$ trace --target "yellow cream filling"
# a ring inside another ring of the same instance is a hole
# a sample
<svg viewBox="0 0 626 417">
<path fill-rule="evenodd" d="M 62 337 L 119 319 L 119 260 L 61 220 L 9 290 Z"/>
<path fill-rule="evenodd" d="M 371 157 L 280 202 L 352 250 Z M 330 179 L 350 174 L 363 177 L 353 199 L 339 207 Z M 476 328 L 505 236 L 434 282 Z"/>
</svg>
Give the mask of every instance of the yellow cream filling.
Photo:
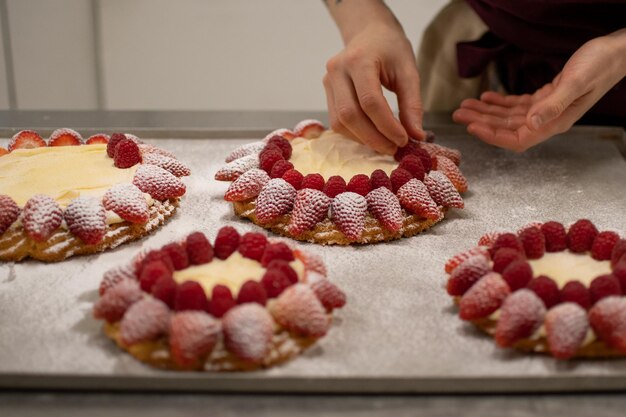
<svg viewBox="0 0 626 417">
<path fill-rule="evenodd" d="M 44 147 L 29 149 L 17 149 L 6 155 L 0 157 L 0 194 L 8 195 L 22 208 L 33 194 L 45 194 L 55 199 L 63 209 L 68 206 L 71 200 L 80 196 L 90 196 L 101 199 L 105 192 L 114 185 L 120 183 L 131 183 L 138 165 L 127 169 L 120 169 L 115 167 L 112 158 L 107 157 L 105 144 L 96 144 L 92 145 L 53 147 Z"/>
<path fill-rule="evenodd" d="M 361 174 L 370 175 L 375 169 L 381 169 L 388 174 L 398 166 L 398 162 L 391 156 L 378 153 L 366 146 L 331 130 L 327 130 L 320 137 L 313 139 L 308 139 L 301 137 L 294 138 L 291 142 L 293 152 L 289 161 L 293 164 L 295 169 L 299 171 L 304 175 L 315 173 L 320 173 L 327 181 L 331 176 L 338 175 L 349 181 L 354 175 Z"/>
<path fill-rule="evenodd" d="M 249 280 L 253 280 L 259 282 L 267 270 L 258 261 L 243 257 L 239 252 L 234 252 L 227 259 L 223 260 L 215 258 L 210 262 L 205 264 L 193 266 L 186 269 L 174 272 L 174 279 L 178 284 L 190 280 L 198 282 L 203 288 L 209 298 L 215 285 L 222 285 L 226 286 L 230 289 L 232 294 L 236 297 L 242 285 Z M 300 280 L 304 277 L 304 266 L 301 261 L 296 259 L 289 264 L 296 272 Z"/>
<path fill-rule="evenodd" d="M 545 253 L 543 257 L 539 259 L 529 261 L 533 271 L 533 276 L 545 275 L 553 279 L 561 289 L 568 281 L 577 280 L 588 287 L 592 280 L 598 276 L 611 273 L 611 268 L 610 261 L 599 261 L 592 258 L 589 253 L 583 254 L 578 254 L 568 251 Z"/>
</svg>

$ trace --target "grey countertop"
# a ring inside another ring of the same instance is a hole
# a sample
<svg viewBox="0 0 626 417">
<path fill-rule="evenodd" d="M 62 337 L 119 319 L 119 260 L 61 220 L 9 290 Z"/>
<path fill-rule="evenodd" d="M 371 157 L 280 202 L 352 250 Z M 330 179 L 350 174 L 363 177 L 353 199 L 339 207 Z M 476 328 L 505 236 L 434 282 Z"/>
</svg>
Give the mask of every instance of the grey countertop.
<svg viewBox="0 0 626 417">
<path fill-rule="evenodd" d="M 626 407 L 626 396 L 618 394 L 597 394 L 489 395 L 421 395 L 417 396 L 361 395 L 231 395 L 188 393 L 167 394 L 141 393 L 42 391 L 22 391 L 9 389 L 0 392 L 0 415 L 45 415 L 56 416 L 125 414 L 159 416 L 194 415 L 209 412 L 219 415 L 247 415 L 251 414 L 279 416 L 338 415 L 352 416 L 399 415 L 450 415 L 487 416 L 511 415 L 515 416 L 548 415 L 556 416 L 621 415 Z M 66 126 L 76 128 L 82 132 L 91 128 L 95 130 L 121 130 L 143 132 L 161 132 L 166 138 L 174 131 L 185 137 L 202 137 L 211 131 L 234 132 L 244 129 L 252 134 L 291 125 L 304 118 L 324 118 L 324 114 L 311 112 L 97 112 L 93 111 L 61 112 L 38 111 L 34 112 L 0 112 L 0 130 L 4 136 L 15 129 L 24 128 L 50 129 Z M 623 142 L 623 135 L 621 129 L 605 129 L 600 131 L 594 128 L 578 127 L 569 134 L 573 137 L 593 132 Z M 462 135 L 463 128 L 450 126 L 448 115 L 428 115 L 425 123 L 427 127 L 443 126 Z"/>
</svg>

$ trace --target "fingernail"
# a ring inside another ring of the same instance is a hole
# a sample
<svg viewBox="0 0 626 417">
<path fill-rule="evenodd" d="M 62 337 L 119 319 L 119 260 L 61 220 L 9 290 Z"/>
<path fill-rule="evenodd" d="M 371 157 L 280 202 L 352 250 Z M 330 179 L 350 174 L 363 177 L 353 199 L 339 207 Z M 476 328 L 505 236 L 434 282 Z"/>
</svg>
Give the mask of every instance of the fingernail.
<svg viewBox="0 0 626 417">
<path fill-rule="evenodd" d="M 543 122 L 542 121 L 541 117 L 538 115 L 533 115 L 531 118 L 531 126 L 536 130 L 540 128 Z"/>
</svg>

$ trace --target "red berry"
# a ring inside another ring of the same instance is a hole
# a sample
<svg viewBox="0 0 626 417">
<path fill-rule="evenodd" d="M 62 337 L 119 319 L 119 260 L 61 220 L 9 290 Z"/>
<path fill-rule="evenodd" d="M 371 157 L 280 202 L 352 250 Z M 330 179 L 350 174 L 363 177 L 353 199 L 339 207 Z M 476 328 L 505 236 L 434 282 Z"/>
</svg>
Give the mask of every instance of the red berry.
<svg viewBox="0 0 626 417">
<path fill-rule="evenodd" d="M 173 242 L 162 247 L 162 250 L 169 255 L 175 270 L 181 270 L 186 269 L 189 265 L 189 260 L 187 252 L 185 247 L 177 243 Z"/>
<path fill-rule="evenodd" d="M 524 255 L 517 250 L 509 247 L 502 247 L 496 251 L 493 257 L 493 271 L 500 273 L 502 273 L 507 266 L 514 261 L 521 260 L 525 259 Z"/>
<path fill-rule="evenodd" d="M 272 337 L 274 333 L 274 322 L 267 309 L 255 303 L 247 303 L 233 308 L 222 318 L 222 327 L 223 339 L 225 347 L 238 358 L 246 362 L 262 364 L 262 363 L 272 347 Z"/>
<path fill-rule="evenodd" d="M 229 288 L 223 285 L 219 285 L 213 286 L 209 310 L 210 314 L 215 317 L 220 318 L 229 310 L 236 305 L 236 303 L 231 292 Z"/>
<path fill-rule="evenodd" d="M 613 275 L 619 280 L 622 291 L 622 293 L 626 294 L 626 258 L 622 260 L 617 264 L 613 267 Z"/>
<path fill-rule="evenodd" d="M 299 122 L 294 128 L 293 136 L 303 137 L 309 139 L 317 138 L 326 130 L 325 126 L 319 121 L 314 119 L 307 119 Z"/>
<path fill-rule="evenodd" d="M 527 259 L 538 259 L 544 256 L 545 248 L 545 238 L 543 234 L 539 228 L 534 227 L 530 227 L 525 229 L 520 233 L 519 238 L 522 243 Z"/>
<path fill-rule="evenodd" d="M 142 151 L 142 147 L 139 145 L 140 152 L 142 152 L 142 163 L 158 166 L 164 169 L 177 177 L 189 176 L 192 173 L 189 167 L 177 159 L 155 152 L 148 152 Z M 168 152 L 162 150 L 160 152 Z M 266 174 L 263 170 L 262 172 Z"/>
<path fill-rule="evenodd" d="M 120 141 L 115 148 L 114 161 L 114 165 L 118 168 L 124 169 L 129 168 L 141 162 L 142 158 L 137 144 L 133 141 L 129 139 L 125 139 Z"/>
<path fill-rule="evenodd" d="M 158 250 L 153 250 L 147 253 L 141 260 L 141 264 L 139 268 L 139 272 L 149 263 L 153 261 L 161 261 L 172 273 L 174 270 L 174 266 L 172 261 L 168 253 L 160 249 Z"/>
<path fill-rule="evenodd" d="M 214 247 L 214 253 L 217 258 L 223 260 L 228 258 L 231 254 L 237 250 L 239 245 L 240 237 L 239 233 L 233 227 L 229 226 L 224 226 L 219 230 L 215 240 Z"/>
<path fill-rule="evenodd" d="M 388 187 L 378 187 L 369 193 L 366 197 L 369 212 L 373 215 L 384 228 L 394 232 L 399 231 L 403 224 L 403 217 L 401 205 L 398 199 Z"/>
<path fill-rule="evenodd" d="M 512 233 L 504 233 L 499 235 L 494 243 L 490 249 L 490 252 L 492 255 L 496 253 L 498 249 L 506 247 L 516 250 L 521 254 L 525 253 L 522 243 L 516 235 Z"/>
<path fill-rule="evenodd" d="M 626 298 L 612 296 L 603 299 L 593 306 L 589 312 L 589 320 L 592 327 L 597 336 L 609 346 L 617 349 L 622 352 L 626 352 Z"/>
<path fill-rule="evenodd" d="M 240 289 L 237 298 L 237 304 L 241 304 L 254 302 L 264 306 L 267 301 L 267 293 L 265 289 L 262 284 L 256 281 L 250 280 L 244 283 Z"/>
<path fill-rule="evenodd" d="M 279 269 L 268 269 L 263 276 L 261 280 L 261 283 L 266 291 L 268 298 L 274 298 L 281 294 L 287 288 L 292 285 L 292 284 L 288 276 Z"/>
<path fill-rule="evenodd" d="M 511 292 L 507 284 L 498 273 L 491 272 L 487 274 L 472 286 L 461 298 L 459 305 L 459 314 L 461 319 L 466 320 L 473 320 L 486 317 L 496 311 Z"/>
<path fill-rule="evenodd" d="M 346 191 L 346 183 L 342 176 L 331 176 L 326 183 L 323 191 L 328 197 L 333 198 L 342 193 Z"/>
<path fill-rule="evenodd" d="M 242 256 L 251 259 L 261 262 L 267 243 L 267 237 L 261 233 L 249 232 L 244 234 L 241 238 L 238 249 Z"/>
<path fill-rule="evenodd" d="M 160 167 L 153 165 L 142 164 L 138 167 L 133 180 L 133 184 L 137 186 L 142 192 L 147 193 L 152 197 L 161 201 L 172 198 L 178 198 L 185 194 L 186 190 L 185 184 L 178 178 L 168 171 Z"/>
<path fill-rule="evenodd" d="M 322 192 L 318 190 L 307 188 L 303 188 L 297 192 L 295 200 L 293 205 L 293 209 L 288 227 L 289 232 L 294 236 L 300 235 L 301 233 L 314 227 L 319 222 L 327 218 L 329 208 L 333 199 L 331 199 Z"/>
<path fill-rule="evenodd" d="M 413 178 L 410 172 L 404 169 L 400 168 L 395 168 L 391 173 L 390 180 L 392 185 L 392 189 L 395 194 L 402 186 Z"/>
<path fill-rule="evenodd" d="M 261 169 L 270 174 L 275 163 L 279 161 L 284 159 L 282 152 L 278 148 L 271 147 L 259 155 L 259 164 Z"/>
<path fill-rule="evenodd" d="M 2 235 L 18 218 L 20 214 L 21 210 L 12 198 L 6 195 L 0 195 L 0 235 Z"/>
<path fill-rule="evenodd" d="M 305 189 L 307 188 L 316 190 L 323 191 L 325 185 L 324 178 L 319 174 L 309 174 L 304 177 L 300 188 Z"/>
<path fill-rule="evenodd" d="M 145 224 L 150 218 L 149 206 L 148 205 L 142 191 L 136 185 L 125 183 L 119 183 L 108 189 L 104 195 L 102 201 L 105 209 L 113 211 L 123 219 L 132 223 Z"/>
<path fill-rule="evenodd" d="M 487 259 L 481 255 L 475 255 L 466 260 L 452 271 L 447 283 L 447 291 L 450 296 L 461 296 L 471 288 L 476 282 L 490 271 L 490 267 Z"/>
<path fill-rule="evenodd" d="M 376 169 L 378 170 L 373 171 L 370 177 L 370 186 L 372 190 L 374 190 L 380 187 L 384 187 L 390 189 L 388 190 L 393 191 L 392 183 L 389 177 L 386 172 L 380 169 Z"/>
<path fill-rule="evenodd" d="M 282 154 L 285 159 L 289 159 L 292 154 L 292 147 L 289 141 L 283 137 L 279 135 L 271 136 L 267 142 L 267 146 L 276 146 L 281 150 Z"/>
<path fill-rule="evenodd" d="M 8 154 L 9 152 L 6 148 L 2 147 L 0 147 L 0 156 L 2 156 Z"/>
<path fill-rule="evenodd" d="M 324 307 L 329 311 L 331 311 L 336 308 L 340 308 L 344 306 L 346 302 L 346 294 L 335 285 L 326 279 L 320 279 L 312 284 L 311 288 Z"/>
<path fill-rule="evenodd" d="M 290 287 L 282 293 L 271 307 L 271 313 L 278 324 L 290 331 L 303 336 L 320 337 L 326 334 L 330 323 L 324 307 L 317 297 L 314 291 L 306 284 L 299 283 Z"/>
<path fill-rule="evenodd" d="M 8 151 L 11 152 L 16 149 L 27 149 L 47 146 L 45 141 L 43 139 L 37 132 L 30 130 L 25 130 L 17 133 L 13 136 L 8 145 Z"/>
<path fill-rule="evenodd" d="M 409 140 L 405 146 L 397 149 L 396 153 L 394 155 L 395 160 L 399 162 L 406 156 L 412 154 L 416 154 L 419 147 L 417 143 L 413 141 Z M 430 155 L 428 158 L 429 158 L 430 161 Z"/>
<path fill-rule="evenodd" d="M 190 264 L 194 265 L 198 265 L 211 262 L 213 258 L 213 247 L 204 234 L 200 232 L 194 232 L 187 236 L 186 241 L 186 248 Z"/>
<path fill-rule="evenodd" d="M 576 303 L 582 307 L 582 308 L 587 309 L 591 306 L 591 301 L 589 291 L 583 284 L 578 281 L 569 281 L 563 286 L 561 290 L 560 297 L 561 302 L 572 302 Z"/>
<path fill-rule="evenodd" d="M 271 243 L 266 245 L 264 253 L 261 260 L 262 266 L 267 268 L 271 261 L 279 259 L 289 262 L 293 261 L 295 258 L 291 249 L 285 243 L 281 242 L 277 242 L 275 243 Z"/>
<path fill-rule="evenodd" d="M 270 178 L 282 178 L 283 175 L 288 171 L 293 169 L 294 167 L 292 163 L 288 161 L 284 160 L 278 160 L 273 166 L 270 173 Z"/>
<path fill-rule="evenodd" d="M 43 241 L 49 238 L 56 229 L 61 225 L 63 218 L 63 213 L 61 207 L 53 198 L 43 194 L 34 194 L 27 202 L 22 211 L 22 225 L 27 235 L 32 239 L 36 241 Z"/>
<path fill-rule="evenodd" d="M 625 254 L 626 254 L 626 239 L 620 239 L 616 244 L 613 249 L 611 256 L 611 266 L 613 267 L 619 263 L 621 259 L 623 259 Z"/>
<path fill-rule="evenodd" d="M 255 212 L 257 221 L 262 224 L 266 224 L 291 211 L 293 207 L 297 192 L 295 188 L 284 179 L 271 179 L 267 184 L 260 192 L 257 198 Z"/>
<path fill-rule="evenodd" d="M 529 283 L 533 276 L 532 270 L 529 263 L 523 260 L 517 260 L 509 264 L 504 270 L 502 274 L 503 279 L 507 282 L 512 291 L 525 287 Z"/>
<path fill-rule="evenodd" d="M 143 295 L 138 283 L 133 280 L 125 279 L 120 282 L 106 291 L 104 295 L 98 299 L 94 306 L 93 313 L 95 319 L 103 319 L 110 323 L 118 322 L 130 306 L 141 299 Z"/>
<path fill-rule="evenodd" d="M 160 300 L 173 309 L 174 305 L 177 287 L 178 286 L 175 280 L 171 276 L 163 276 L 156 281 L 151 290 L 152 295 L 156 298 Z"/>
<path fill-rule="evenodd" d="M 589 327 L 589 323 L 586 311 L 575 303 L 561 303 L 547 312 L 544 323 L 549 350 L 553 356 L 559 359 L 568 359 L 575 355 L 578 349 L 582 344 L 587 334 Z"/>
<path fill-rule="evenodd" d="M 419 157 L 422 163 L 423 168 L 426 173 L 430 172 L 433 169 L 432 164 L 432 159 L 429 153 L 425 149 L 421 148 L 418 148 L 412 153 Z"/>
<path fill-rule="evenodd" d="M 54 130 L 49 138 L 48 142 L 48 146 L 77 146 L 82 145 L 83 141 L 82 137 L 79 133 L 72 129 L 66 128 L 62 128 Z"/>
<path fill-rule="evenodd" d="M 490 248 L 491 248 L 497 239 L 502 233 L 501 232 L 491 231 L 493 232 L 488 232 L 484 234 L 479 238 L 478 242 L 478 246 L 484 246 Z"/>
<path fill-rule="evenodd" d="M 291 184 L 294 188 L 294 189 L 299 190 L 301 187 L 304 176 L 298 171 L 294 169 L 291 169 L 284 173 L 282 177 L 287 183 Z"/>
<path fill-rule="evenodd" d="M 593 279 L 589 286 L 589 291 L 591 299 L 591 303 L 594 304 L 603 298 L 614 295 L 617 296 L 621 296 L 622 293 L 620 284 L 617 278 L 612 274 L 605 274 L 597 277 Z"/>
<path fill-rule="evenodd" d="M 435 169 L 445 174 L 452 183 L 458 192 L 464 192 L 468 190 L 468 184 L 467 180 L 456 164 L 453 161 L 446 157 L 441 155 L 437 155 L 433 160 L 433 164 Z"/>
<path fill-rule="evenodd" d="M 527 288 L 533 291 L 544 303 L 546 308 L 550 308 L 560 302 L 560 291 L 555 281 L 550 278 L 546 276 L 541 275 L 533 279 L 528 283 Z"/>
<path fill-rule="evenodd" d="M 143 342 L 153 341 L 167 332 L 169 323 L 169 308 L 162 301 L 149 297 L 138 301 L 131 306 L 124 315 L 120 323 L 119 332 L 120 340 L 124 345 L 128 346 Z"/>
<path fill-rule="evenodd" d="M 416 179 L 411 179 L 397 190 L 397 197 L 401 205 L 407 210 L 416 214 L 421 217 L 428 219 L 437 220 L 441 218 L 442 214 L 437 204 L 432 198 L 426 186 L 420 181 Z"/>
<path fill-rule="evenodd" d="M 277 269 L 284 273 L 292 284 L 297 283 L 298 281 L 298 276 L 296 272 L 289 264 L 289 262 L 281 259 L 274 259 L 267 265 L 267 269 Z"/>
<path fill-rule="evenodd" d="M 435 170 L 430 172 L 429 174 L 424 176 L 424 182 L 433 200 L 439 205 L 445 207 L 460 208 L 464 208 L 464 202 L 462 198 L 452 182 L 448 178 L 444 173 Z"/>
<path fill-rule="evenodd" d="M 125 280 L 137 281 L 137 277 L 135 273 L 135 268 L 132 264 L 130 265 L 124 265 L 113 268 L 105 272 L 102 280 L 99 287 L 99 294 L 101 297 L 104 293 L 117 284 L 122 281 Z"/>
<path fill-rule="evenodd" d="M 109 135 L 103 134 L 96 134 L 91 136 L 86 140 L 85 144 L 89 145 L 94 144 L 108 144 L 109 140 Z"/>
<path fill-rule="evenodd" d="M 567 234 L 564 226 L 560 223 L 554 221 L 550 221 L 545 223 L 541 226 L 541 230 L 545 238 L 546 252 L 557 252 L 565 250 L 567 247 Z"/>
<path fill-rule="evenodd" d="M 107 154 L 110 158 L 114 158 L 115 153 L 115 149 L 120 142 L 127 139 L 126 135 L 122 133 L 113 133 L 110 137 L 110 138 L 107 144 Z"/>
<path fill-rule="evenodd" d="M 175 311 L 194 310 L 198 310 L 208 312 L 209 308 L 209 303 L 206 295 L 201 285 L 197 282 L 189 280 L 178 285 L 174 302 Z"/>
<path fill-rule="evenodd" d="M 509 347 L 519 340 L 531 336 L 539 327 L 543 322 L 546 311 L 544 304 L 540 298 L 533 292 L 527 289 L 521 289 L 516 291 L 506 298 L 502 305 L 494 336 L 496 343 L 501 347 Z"/>
<path fill-rule="evenodd" d="M 413 177 L 423 182 L 425 171 L 423 165 L 420 158 L 414 154 L 410 154 L 403 157 L 399 165 L 399 168 L 404 169 L 410 173 Z"/>
<path fill-rule="evenodd" d="M 151 292 L 152 288 L 158 280 L 164 277 L 172 279 L 172 272 L 165 263 L 159 260 L 154 260 L 144 265 L 140 274 L 139 279 L 140 285 L 142 290 L 149 293 Z"/>
<path fill-rule="evenodd" d="M 270 178 L 265 171 L 254 168 L 245 172 L 230 184 L 229 187 L 224 196 L 225 201 L 244 201 L 256 197 L 270 180 Z"/>
<path fill-rule="evenodd" d="M 347 191 L 353 192 L 360 195 L 364 197 L 371 191 L 371 187 L 369 181 L 369 177 L 364 174 L 357 174 L 351 178 L 346 187 Z"/>
<path fill-rule="evenodd" d="M 490 259 L 490 255 L 485 248 L 478 246 L 455 255 L 446 261 L 444 268 L 446 273 L 450 274 L 451 273 L 466 260 L 475 255 L 480 255 L 484 257 L 488 260 Z"/>
<path fill-rule="evenodd" d="M 585 252 L 590 250 L 593 242 L 598 232 L 595 226 L 588 219 L 581 219 L 574 223 L 569 229 L 567 236 L 568 247 L 572 252 L 579 253 Z"/>
<path fill-rule="evenodd" d="M 610 260 L 612 252 L 615 246 L 620 239 L 618 234 L 614 232 L 610 231 L 603 231 L 598 234 L 595 238 L 592 245 L 591 250 L 591 254 L 594 259 L 599 260 Z"/>
<path fill-rule="evenodd" d="M 368 205 L 366 198 L 354 192 L 348 191 L 337 196 L 332 200 L 330 210 L 332 220 L 340 231 L 344 234 L 347 239 L 354 241 L 360 239 L 365 226 L 366 217 Z"/>
<path fill-rule="evenodd" d="M 70 232 L 89 245 L 100 243 L 106 234 L 106 215 L 104 207 L 99 201 L 92 197 L 77 197 L 72 200 L 65 210 L 64 218 Z"/>
<path fill-rule="evenodd" d="M 221 329 L 220 322 L 206 313 L 201 311 L 184 311 L 175 313 L 170 320 L 169 337 L 170 352 L 173 360 L 178 366 L 188 369 L 193 369 L 203 364 L 202 361 L 206 356 L 210 354 L 217 342 Z"/>
</svg>

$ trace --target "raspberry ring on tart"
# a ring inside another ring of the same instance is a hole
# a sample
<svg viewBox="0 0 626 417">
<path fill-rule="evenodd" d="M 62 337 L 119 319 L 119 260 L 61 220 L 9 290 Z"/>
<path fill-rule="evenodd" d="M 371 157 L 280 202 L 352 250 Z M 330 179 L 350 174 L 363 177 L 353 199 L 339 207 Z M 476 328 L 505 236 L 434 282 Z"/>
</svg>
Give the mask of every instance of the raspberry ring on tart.
<svg viewBox="0 0 626 417">
<path fill-rule="evenodd" d="M 461 158 L 460 151 L 425 141 L 419 142 L 411 139 L 407 146 L 399 149 L 393 157 L 379 154 L 358 142 L 327 129 L 317 120 L 304 120 L 296 125 L 293 131 L 286 129 L 275 130 L 260 141 L 244 145 L 234 150 L 226 159 L 227 164 L 214 175 L 217 180 L 232 181 L 223 198 L 232 202 L 236 214 L 278 234 L 298 240 L 324 244 L 348 245 L 355 243 L 373 243 L 413 236 L 441 221 L 449 208 L 464 208 L 464 203 L 460 193 L 468 190 L 467 182 L 458 167 Z M 429 133 L 428 138 L 434 141 L 434 135 Z"/>
<path fill-rule="evenodd" d="M 556 358 L 626 356 L 626 241 L 613 231 L 599 231 L 591 221 L 581 218 L 567 229 L 560 223 L 553 221 L 528 224 L 516 233 L 486 233 L 479 241 L 479 246 L 454 256 L 444 266 L 448 274 L 447 291 L 458 305 L 460 318 L 471 322 L 494 337 L 497 346 L 515 348 L 523 351 L 549 353 Z"/>
<path fill-rule="evenodd" d="M 326 268 L 319 257 L 291 247 L 280 239 L 270 238 L 261 233 L 247 233 L 242 236 L 232 227 L 226 226 L 219 230 L 213 246 L 201 232 L 192 233 L 181 241 L 168 244 L 159 249 L 141 253 L 128 265 L 110 270 L 105 274 L 100 286 L 100 296 L 93 308 L 94 318 L 105 320 L 104 332 L 122 348 L 141 361 L 156 367 L 177 370 L 215 371 L 247 371 L 271 366 L 286 361 L 302 352 L 327 333 L 332 321 L 332 310 L 343 307 L 346 300 L 344 293 L 326 278 Z"/>
<path fill-rule="evenodd" d="M 0 148 L 0 261 L 20 261 L 28 257 L 47 262 L 61 261 L 71 256 L 96 253 L 142 237 L 155 230 L 173 215 L 186 188 L 180 177 L 190 175 L 189 168 L 168 151 L 144 143 L 134 135 L 121 133 L 93 135 L 85 141 L 78 132 L 68 128 L 55 130 L 47 142 L 35 131 L 28 130 L 17 132 L 9 142 L 8 149 Z"/>
</svg>

